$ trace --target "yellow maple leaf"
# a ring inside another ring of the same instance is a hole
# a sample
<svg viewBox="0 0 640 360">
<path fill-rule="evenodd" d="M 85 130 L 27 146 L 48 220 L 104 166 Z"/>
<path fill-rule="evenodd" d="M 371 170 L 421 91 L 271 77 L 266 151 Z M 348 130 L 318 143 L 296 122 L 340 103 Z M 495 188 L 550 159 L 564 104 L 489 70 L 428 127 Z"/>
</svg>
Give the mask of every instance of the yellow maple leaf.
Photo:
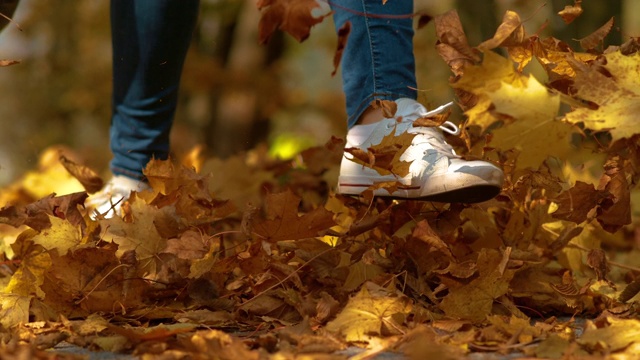
<svg viewBox="0 0 640 360">
<path fill-rule="evenodd" d="M 328 323 L 326 329 L 331 332 L 338 333 L 344 336 L 347 341 L 367 341 L 373 336 L 394 333 L 402 326 L 402 321 L 412 308 L 408 298 L 391 292 L 372 283 L 368 282 L 363 285 L 359 293 L 352 297 L 342 311 L 337 316 L 334 320 Z"/>
<path fill-rule="evenodd" d="M 619 51 L 604 55 L 607 63 L 601 67 L 594 66 L 577 74 L 574 86 L 577 90 L 576 97 L 598 104 L 598 109 L 579 108 L 565 115 L 568 122 L 575 123 L 583 122 L 586 127 L 596 131 L 609 130 L 614 141 L 623 138 L 630 137 L 638 132 L 638 121 L 637 117 L 640 112 L 640 53 L 628 56 L 623 55 Z M 611 76 L 604 75 L 602 71 L 608 72 Z"/>
<path fill-rule="evenodd" d="M 21 323 L 27 323 L 29 319 L 29 310 L 32 297 L 13 294 L 0 294 L 0 323 L 6 330 Z"/>
<path fill-rule="evenodd" d="M 142 201 L 138 199 L 133 199 L 129 202 L 131 205 L 131 214 L 133 218 L 133 222 L 125 222 L 121 217 L 115 217 L 105 220 L 101 220 L 101 223 L 107 230 L 102 240 L 114 242 L 118 244 L 118 257 L 128 250 L 134 250 L 141 267 L 151 273 L 155 273 L 158 259 L 158 254 L 167 248 L 167 239 L 161 236 L 158 230 L 158 226 L 167 223 L 167 219 L 173 218 L 175 209 L 171 206 L 167 206 L 160 209 L 146 204 Z"/>
<path fill-rule="evenodd" d="M 42 231 L 31 239 L 36 244 L 42 245 L 46 250 L 56 249 L 60 255 L 64 255 L 73 247 L 79 244 L 83 238 L 79 227 L 72 224 L 68 221 L 54 216 L 49 215 L 49 220 L 51 223 L 51 227 Z"/>
<path fill-rule="evenodd" d="M 596 348 L 605 349 L 609 352 L 618 351 L 628 347 L 632 344 L 640 342 L 640 322 L 636 319 L 617 319 L 609 316 L 606 321 L 610 323 L 610 326 L 596 329 L 587 329 L 581 337 L 577 341 L 578 343 L 589 347 Z"/>
<path fill-rule="evenodd" d="M 40 298 L 44 298 L 45 294 L 40 286 L 44 283 L 44 275 L 48 268 L 51 266 L 52 262 L 49 254 L 45 252 L 37 254 L 33 254 L 23 259 L 17 271 L 13 274 L 9 283 L 4 291 L 8 293 L 25 296 L 30 296 L 35 295 Z"/>
<path fill-rule="evenodd" d="M 501 271 L 500 265 L 504 260 L 505 254 L 500 254 L 497 250 L 483 249 L 479 255 L 478 261 L 478 265 L 480 276 L 469 283 L 458 287 L 449 289 L 449 293 L 440 304 L 440 308 L 444 311 L 446 315 L 455 318 L 469 320 L 476 322 L 483 321 L 491 311 L 494 301 L 501 296 L 507 293 L 509 289 L 509 283 L 515 273 L 511 270 Z"/>
<path fill-rule="evenodd" d="M 478 125 L 484 130 L 499 120 L 505 120 L 503 126 L 495 131 L 491 146 L 504 151 L 515 149 L 520 152 L 517 168 L 537 168 L 549 156 L 561 157 L 572 151 L 569 138 L 575 129 L 569 124 L 556 120 L 560 106 L 560 97 L 552 93 L 533 77 L 516 73 L 511 61 L 492 52 L 486 52 L 482 65 L 470 67 L 459 82 L 455 83 L 454 87 L 469 91 L 479 96 L 479 103 L 468 111 L 469 125 Z"/>
</svg>

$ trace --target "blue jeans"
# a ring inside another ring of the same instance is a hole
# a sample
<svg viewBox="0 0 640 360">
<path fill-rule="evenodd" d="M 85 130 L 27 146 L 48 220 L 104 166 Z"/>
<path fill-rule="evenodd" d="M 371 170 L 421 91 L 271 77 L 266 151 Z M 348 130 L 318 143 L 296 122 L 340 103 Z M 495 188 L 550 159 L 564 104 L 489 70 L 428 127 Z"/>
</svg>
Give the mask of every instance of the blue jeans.
<svg viewBox="0 0 640 360">
<path fill-rule="evenodd" d="M 198 0 L 111 0 L 111 19 L 113 50 L 113 111 L 110 135 L 110 144 L 114 157 L 109 167 L 114 174 L 143 179 L 142 171 L 151 158 L 166 159 L 169 154 L 169 135 L 177 103 L 181 72 L 197 17 L 199 4 Z M 352 127 L 373 99 L 395 100 L 400 97 L 416 98 L 415 68 L 412 42 L 413 38 L 412 19 L 409 15 L 413 12 L 413 0 L 393 0 L 382 6 L 382 0 L 335 0 L 331 2 L 337 30 L 347 21 L 351 21 L 351 33 L 341 61 L 343 84 L 347 104 L 348 126 Z"/>
</svg>

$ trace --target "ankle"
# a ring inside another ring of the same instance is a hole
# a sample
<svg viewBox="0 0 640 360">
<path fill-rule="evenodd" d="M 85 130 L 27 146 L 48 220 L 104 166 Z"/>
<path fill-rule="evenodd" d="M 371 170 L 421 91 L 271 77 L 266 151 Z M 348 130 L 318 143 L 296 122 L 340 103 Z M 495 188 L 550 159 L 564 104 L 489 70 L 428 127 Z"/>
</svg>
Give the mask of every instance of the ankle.
<svg viewBox="0 0 640 360">
<path fill-rule="evenodd" d="M 384 119 L 384 116 L 381 108 L 375 108 L 369 106 L 362 114 L 359 118 L 356 124 L 361 125 L 371 124 L 376 123 Z"/>
</svg>

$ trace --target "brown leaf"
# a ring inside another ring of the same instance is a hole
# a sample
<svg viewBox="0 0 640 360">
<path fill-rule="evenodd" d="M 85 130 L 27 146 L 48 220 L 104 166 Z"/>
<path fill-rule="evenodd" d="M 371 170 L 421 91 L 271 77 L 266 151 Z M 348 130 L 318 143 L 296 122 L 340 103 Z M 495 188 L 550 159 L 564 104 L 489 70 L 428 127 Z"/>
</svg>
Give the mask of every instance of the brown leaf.
<svg viewBox="0 0 640 360">
<path fill-rule="evenodd" d="M 618 300 L 623 303 L 628 301 L 631 299 L 640 292 L 640 279 L 635 279 L 634 281 L 627 285 L 620 295 L 619 296 Z"/>
<path fill-rule="evenodd" d="M 605 165 L 605 173 L 602 177 L 599 188 L 612 195 L 601 202 L 598 211 L 597 220 L 606 231 L 613 233 L 618 230 L 623 226 L 631 223 L 631 209 L 630 186 L 627 180 L 627 176 L 623 166 L 624 160 L 617 156 L 609 160 Z"/>
<path fill-rule="evenodd" d="M 593 49 L 600 45 L 604 39 L 610 32 L 614 24 L 614 19 L 612 16 L 605 24 L 591 34 L 579 40 L 580 44 L 583 49 L 588 50 Z"/>
<path fill-rule="evenodd" d="M 453 257 L 453 255 L 448 244 L 444 242 L 432 228 L 426 220 L 420 220 L 416 225 L 411 236 L 427 244 L 431 247 L 451 258 Z"/>
<path fill-rule="evenodd" d="M 596 277 L 598 281 L 605 281 L 611 284 L 613 284 L 607 279 L 607 275 L 610 271 L 609 264 L 605 252 L 601 249 L 593 249 L 588 252 L 587 258 L 587 265 L 595 271 Z"/>
<path fill-rule="evenodd" d="M 0 67 L 9 66 L 14 65 L 20 63 L 20 61 L 16 60 L 0 60 Z"/>
<path fill-rule="evenodd" d="M 431 15 L 425 14 L 420 14 L 418 18 L 417 29 L 421 29 L 423 28 L 433 20 L 433 18 Z"/>
<path fill-rule="evenodd" d="M 338 37 L 337 48 L 333 58 L 334 69 L 331 75 L 334 76 L 337 72 L 339 66 L 341 62 L 343 53 L 347 45 L 348 38 L 350 34 L 351 30 L 351 22 L 347 20 L 338 31 Z"/>
<path fill-rule="evenodd" d="M 438 39 L 436 47 L 439 54 L 450 67 L 455 75 L 461 75 L 463 71 L 464 67 L 479 62 L 480 58 L 471 46 L 469 46 L 468 41 L 463 29 L 458 13 L 454 10 L 450 10 L 444 14 L 435 17 L 435 22 L 436 34 Z"/>
<path fill-rule="evenodd" d="M 382 100 L 376 99 L 370 103 L 371 109 L 381 109 L 382 113 L 385 118 L 394 118 L 397 110 L 397 104 L 395 101 L 387 100 Z"/>
<path fill-rule="evenodd" d="M 395 131 L 391 131 L 388 135 L 383 138 L 380 144 L 369 147 L 366 152 L 359 148 L 346 148 L 344 151 L 354 155 L 353 161 L 364 166 L 370 167 L 382 175 L 386 175 L 393 174 L 400 177 L 406 176 L 409 172 L 410 162 L 400 161 L 400 158 L 412 143 L 412 141 L 416 134 L 406 132 L 398 135 L 395 134 Z"/>
<path fill-rule="evenodd" d="M 100 190 L 104 186 L 104 182 L 100 176 L 94 171 L 90 168 L 86 166 L 78 164 L 63 155 L 61 155 L 59 159 L 62 164 L 68 172 L 80 182 L 88 193 L 91 194 L 96 192 Z"/>
<path fill-rule="evenodd" d="M 323 21 L 328 14 L 317 16 L 312 15 L 312 11 L 320 6 L 316 0 L 298 0 L 294 1 L 286 0 L 259 0 L 257 6 L 262 12 L 259 24 L 259 40 L 261 44 L 267 43 L 275 30 L 279 29 L 288 33 L 300 42 L 304 41 L 309 35 L 311 27 Z"/>
<path fill-rule="evenodd" d="M 566 5 L 564 9 L 558 12 L 558 15 L 561 16 L 565 23 L 569 24 L 575 20 L 579 16 L 582 14 L 583 10 L 581 6 L 582 0 L 575 0 L 574 5 Z"/>
<path fill-rule="evenodd" d="M 436 127 L 441 125 L 448 120 L 448 119 L 453 111 L 449 108 L 447 111 L 429 116 L 429 117 L 420 118 L 414 121 L 413 124 L 414 127 Z"/>
<path fill-rule="evenodd" d="M 313 237 L 317 236 L 321 231 L 326 230 L 335 224 L 333 217 L 333 213 L 327 210 L 323 207 L 319 207 L 301 216 L 298 215 L 298 209 L 301 199 L 289 190 L 282 193 L 268 195 L 265 201 L 266 218 L 253 224 L 253 231 L 260 236 L 269 241 L 292 240 Z"/>
<path fill-rule="evenodd" d="M 576 183 L 573 187 L 559 195 L 554 201 L 558 204 L 558 208 L 553 214 L 554 218 L 570 221 L 574 222 L 578 224 L 586 220 L 589 213 L 594 207 L 596 207 L 605 196 L 592 185 L 577 180 Z"/>
<path fill-rule="evenodd" d="M 518 14 L 512 11 L 507 11 L 504 16 L 502 22 L 499 26 L 493 38 L 483 42 L 477 48 L 482 51 L 484 51 L 501 46 L 511 46 L 520 44 L 524 41 L 525 33 L 523 25 L 522 27 L 522 22 Z"/>
</svg>

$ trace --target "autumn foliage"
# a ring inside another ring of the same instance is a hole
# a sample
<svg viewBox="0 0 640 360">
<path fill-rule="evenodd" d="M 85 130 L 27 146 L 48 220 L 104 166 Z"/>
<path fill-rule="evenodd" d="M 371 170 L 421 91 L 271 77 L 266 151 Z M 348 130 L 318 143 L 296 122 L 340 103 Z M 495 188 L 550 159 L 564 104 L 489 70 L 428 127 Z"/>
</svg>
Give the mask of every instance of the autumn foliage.
<svg viewBox="0 0 640 360">
<path fill-rule="evenodd" d="M 350 345 L 362 348 L 361 358 L 390 350 L 416 359 L 456 358 L 477 350 L 548 358 L 639 353 L 640 341 L 635 296 L 640 291 L 636 191 L 639 165 L 640 61 L 638 38 L 617 46 L 602 45 L 612 26 L 608 23 L 580 41 L 579 51 L 556 39 L 526 34 L 518 13 L 507 12 L 494 37 L 472 47 L 469 43 L 455 11 L 435 17 L 439 53 L 452 70 L 451 84 L 465 116 L 461 141 L 451 140 L 466 157 L 493 160 L 505 170 L 506 183 L 497 199 L 473 205 L 345 197 L 332 192 L 344 144 L 339 138 L 330 139 L 325 146 L 305 150 L 291 161 L 273 160 L 259 149 L 227 160 L 190 158 L 188 165 L 153 160 L 145 171 L 153 190 L 135 194 L 124 204 L 122 217 L 91 220 L 83 206 L 87 193 L 78 189 L 80 183 L 93 192 L 102 181 L 68 154 L 60 161 L 44 156 L 42 166 L 1 192 L 0 233 L 2 250 L 0 316 L 3 351 L 47 357 L 43 351 L 63 341 L 88 348 L 176 358 L 260 359 L 276 354 L 282 358 L 345 358 Z M 316 19 L 292 17 L 300 12 L 309 16 L 311 2 L 261 1 L 263 40 L 278 27 L 303 40 Z M 361 155 L 361 164 L 396 174 L 404 167 L 382 144 Z M 544 81 L 523 72 L 535 60 L 544 70 Z M 580 1 L 560 13 L 567 23 L 580 14 Z M 64 196 L 46 195 L 72 182 L 78 191 Z"/>
</svg>

